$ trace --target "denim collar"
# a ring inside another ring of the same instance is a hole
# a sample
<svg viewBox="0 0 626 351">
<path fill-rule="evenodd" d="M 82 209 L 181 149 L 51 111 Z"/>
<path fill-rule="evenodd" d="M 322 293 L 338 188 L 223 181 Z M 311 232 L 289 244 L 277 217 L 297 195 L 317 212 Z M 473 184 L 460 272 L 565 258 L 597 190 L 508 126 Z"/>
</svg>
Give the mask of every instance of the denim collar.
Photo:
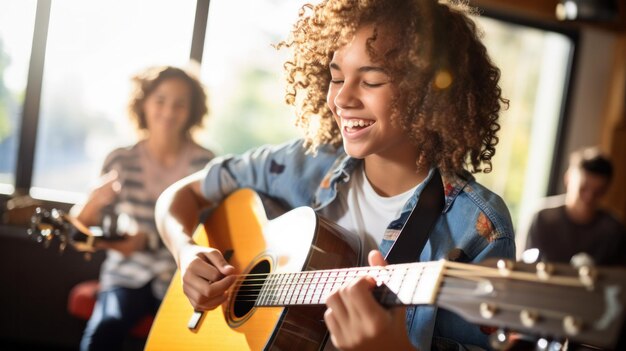
<svg viewBox="0 0 626 351">
<path fill-rule="evenodd" d="M 350 179 L 352 172 L 362 164 L 363 160 L 351 157 L 342 152 L 336 159 L 326 176 L 322 179 L 315 197 L 313 206 L 316 210 L 325 207 L 333 201 L 337 195 L 337 188 L 340 183 L 347 183 Z M 468 171 L 463 171 L 459 173 L 448 173 L 442 174 L 442 181 L 444 185 L 445 203 L 443 211 L 445 213 L 450 207 L 458 195 L 463 191 L 472 191 L 468 184 L 475 179 Z M 432 176 L 433 172 L 433 168 L 431 168 L 426 178 L 419 184 L 414 193 L 404 206 L 403 212 L 412 210 L 415 206 L 423 189 Z"/>
</svg>

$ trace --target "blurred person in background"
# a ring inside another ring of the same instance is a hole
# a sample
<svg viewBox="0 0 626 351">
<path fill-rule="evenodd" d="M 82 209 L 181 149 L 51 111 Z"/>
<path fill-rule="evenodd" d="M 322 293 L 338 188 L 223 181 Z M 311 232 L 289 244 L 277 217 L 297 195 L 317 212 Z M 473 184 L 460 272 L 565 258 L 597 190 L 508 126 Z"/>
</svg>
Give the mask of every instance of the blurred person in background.
<svg viewBox="0 0 626 351">
<path fill-rule="evenodd" d="M 107 250 L 107 256 L 101 267 L 100 286 L 95 307 L 83 335 L 80 346 L 80 350 L 120 350 L 128 333 L 141 318 L 156 312 L 176 268 L 174 260 L 162 243 L 155 227 L 154 208 L 156 200 L 164 189 L 178 180 L 204 167 L 214 154 L 196 143 L 191 137 L 191 130 L 201 125 L 208 112 L 206 92 L 201 84 L 194 76 L 179 68 L 169 66 L 149 67 L 132 77 L 133 89 L 128 106 L 130 119 L 136 124 L 139 134 L 139 141 L 133 145 L 113 150 L 106 158 L 102 167 L 99 185 L 92 190 L 86 202 L 75 206 L 71 211 L 85 226 L 103 226 L 105 240 L 98 240 L 94 246 L 95 250 Z"/>
<path fill-rule="evenodd" d="M 626 264 L 626 228 L 611 213 L 601 207 L 601 200 L 608 190 L 613 176 L 613 163 L 594 146 L 575 151 L 570 155 L 569 166 L 564 176 L 566 193 L 546 199 L 545 205 L 534 216 L 529 230 L 526 249 L 539 249 L 539 258 L 544 261 L 568 263 L 575 257 L 599 265 Z"/>
</svg>

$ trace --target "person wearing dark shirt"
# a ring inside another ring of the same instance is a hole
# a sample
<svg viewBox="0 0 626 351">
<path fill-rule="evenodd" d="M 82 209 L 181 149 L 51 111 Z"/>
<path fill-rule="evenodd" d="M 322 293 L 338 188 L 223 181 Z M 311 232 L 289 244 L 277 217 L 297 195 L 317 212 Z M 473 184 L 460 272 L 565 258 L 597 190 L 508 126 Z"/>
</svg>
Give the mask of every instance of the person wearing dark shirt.
<svg viewBox="0 0 626 351">
<path fill-rule="evenodd" d="M 600 207 L 601 200 L 608 190 L 613 174 L 612 162 L 596 148 L 591 146 L 571 153 L 569 165 L 564 178 L 566 190 L 565 194 L 548 198 L 544 207 L 536 213 L 531 223 L 528 234 L 527 249 L 535 248 L 539 250 L 539 256 L 542 261 L 569 263 L 576 256 L 591 260 L 596 265 L 626 264 L 626 229 L 611 213 Z"/>
</svg>

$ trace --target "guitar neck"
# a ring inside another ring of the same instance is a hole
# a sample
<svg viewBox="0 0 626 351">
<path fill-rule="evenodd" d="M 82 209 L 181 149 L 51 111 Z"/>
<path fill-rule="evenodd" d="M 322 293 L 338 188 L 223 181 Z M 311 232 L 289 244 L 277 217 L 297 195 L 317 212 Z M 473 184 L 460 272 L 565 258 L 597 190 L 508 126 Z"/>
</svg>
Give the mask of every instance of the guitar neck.
<svg viewBox="0 0 626 351">
<path fill-rule="evenodd" d="M 369 276 L 376 280 L 378 286 L 374 291 L 375 296 L 380 303 L 387 306 L 434 304 L 439 300 L 443 305 L 450 298 L 458 297 L 458 293 L 477 294 L 485 301 L 490 300 L 489 293 L 493 291 L 493 279 L 504 278 L 509 281 L 546 284 L 564 288 L 585 288 L 585 281 L 577 276 L 552 276 L 546 278 L 534 272 L 515 271 L 505 266 L 499 267 L 488 267 L 440 260 L 440 261 L 410 263 L 375 267 L 361 267 L 287 273 L 253 274 L 247 276 L 242 282 L 241 288 L 256 306 L 279 306 L 320 305 L 325 304 L 328 295 L 338 288 L 358 277 Z M 441 286 L 445 281 L 448 289 L 441 290 Z"/>
<path fill-rule="evenodd" d="M 376 280 L 377 284 L 374 294 L 378 301 L 385 306 L 410 305 L 435 305 L 451 310 L 472 322 L 485 325 L 506 326 L 533 334 L 542 333 L 607 347 L 615 342 L 623 320 L 625 287 L 623 282 L 626 271 L 603 269 L 602 274 L 582 268 L 576 269 L 563 265 L 558 266 L 541 263 L 535 266 L 499 260 L 495 267 L 443 261 L 413 263 L 375 267 L 367 267 L 311 271 L 297 273 L 253 274 L 242 280 L 238 296 L 256 307 L 312 305 L 322 305 L 333 291 L 357 277 L 368 275 Z M 534 296 L 540 291 L 540 298 Z"/>
<path fill-rule="evenodd" d="M 445 261 L 403 264 L 382 267 L 368 267 L 337 269 L 291 273 L 263 274 L 250 276 L 243 281 L 240 292 L 245 291 L 250 298 L 255 300 L 255 306 L 284 306 L 307 305 L 321 305 L 325 303 L 329 294 L 346 283 L 360 276 L 369 276 L 375 279 L 379 288 L 375 289 L 375 294 L 380 303 L 387 306 L 402 305 L 434 304 L 444 271 Z"/>
</svg>

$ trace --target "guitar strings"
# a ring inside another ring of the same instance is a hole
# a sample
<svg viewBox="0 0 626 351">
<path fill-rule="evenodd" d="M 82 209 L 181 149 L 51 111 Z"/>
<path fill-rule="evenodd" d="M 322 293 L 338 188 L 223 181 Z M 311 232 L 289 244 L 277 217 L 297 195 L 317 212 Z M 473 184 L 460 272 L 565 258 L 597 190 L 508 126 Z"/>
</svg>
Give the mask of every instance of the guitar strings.
<svg viewBox="0 0 626 351">
<path fill-rule="evenodd" d="M 268 273 L 246 274 L 236 275 L 237 279 L 234 283 L 240 283 L 246 287 L 257 286 L 263 286 L 267 283 L 274 284 L 279 284 L 281 286 L 318 284 L 328 282 L 346 282 L 358 277 L 365 276 L 369 276 L 376 279 L 383 277 L 390 277 L 398 271 L 406 276 L 409 270 L 402 271 L 399 269 L 386 269 L 383 267 L 369 267 L 367 268 L 358 270 L 354 269 L 348 269 L 340 271 L 334 270 L 307 272 L 277 273 Z M 258 283 L 253 285 L 249 282 Z"/>
<path fill-rule="evenodd" d="M 403 275 L 398 283 L 402 286 L 406 281 L 406 276 L 410 273 L 417 273 L 417 280 L 409 280 L 412 285 L 411 297 L 415 294 L 422 277 L 426 275 L 423 270 L 417 272 L 406 269 L 392 269 L 392 273 L 386 267 L 368 267 L 360 269 L 345 269 L 341 271 L 324 271 L 292 273 L 272 274 L 265 273 L 257 274 L 239 275 L 237 282 L 241 284 L 238 291 L 229 291 L 229 297 L 236 295 L 238 302 L 257 302 L 261 298 L 261 304 L 290 303 L 320 303 L 333 291 L 345 283 L 358 277 L 367 275 L 382 283 L 387 284 L 394 273 L 399 273 Z M 278 276 L 278 278 L 272 280 L 267 278 L 268 275 L 273 277 Z M 324 273 L 332 273 L 337 272 L 337 274 L 324 276 Z M 289 276 L 298 278 L 289 281 Z M 248 278 L 252 276 L 259 277 L 254 279 Z"/>
<path fill-rule="evenodd" d="M 239 291 L 231 291 L 229 295 L 237 295 L 237 300 L 243 302 L 255 302 L 260 298 L 291 302 L 303 302 L 312 301 L 319 302 L 331 292 L 340 287 L 345 283 L 361 276 L 368 275 L 381 283 L 387 284 L 389 279 L 398 271 L 406 277 L 409 272 L 409 268 L 414 267 L 414 263 L 406 265 L 395 265 L 391 267 L 364 267 L 322 271 L 283 273 L 263 273 L 239 275 L 235 283 L 240 283 Z M 416 290 L 420 280 L 429 274 L 436 277 L 440 275 L 441 271 L 434 272 L 426 267 L 417 272 L 417 281 L 413 281 Z M 401 284 L 405 279 L 401 279 Z"/>
<path fill-rule="evenodd" d="M 432 262 L 402 264 L 390 266 L 360 267 L 356 267 L 337 269 L 310 271 L 295 272 L 265 273 L 242 274 L 236 275 L 237 279 L 234 283 L 238 283 L 244 281 L 266 281 L 268 276 L 270 277 L 279 276 L 305 276 L 305 279 L 314 278 L 344 277 L 353 278 L 358 276 L 369 275 L 373 272 L 378 273 L 387 272 L 391 275 L 399 271 L 407 271 L 411 270 L 420 272 L 428 269 L 437 268 L 437 273 L 442 268 L 440 263 L 437 260 Z"/>
<path fill-rule="evenodd" d="M 585 286 L 581 280 L 577 277 L 573 277 L 553 275 L 543 279 L 539 277 L 536 273 L 508 270 L 504 270 L 496 268 L 458 263 L 449 261 L 450 262 L 445 262 L 449 269 L 445 270 L 447 275 L 457 277 L 470 279 L 473 278 L 502 278 L 510 280 L 514 280 L 535 282 L 543 284 L 548 284 L 575 287 L 583 287 Z"/>
<path fill-rule="evenodd" d="M 237 295 L 239 301 L 256 302 L 260 297 L 273 300 L 294 301 L 317 298 L 319 300 L 345 283 L 361 276 L 367 275 L 371 276 L 379 282 L 387 283 L 380 275 L 384 272 L 384 278 L 389 278 L 398 271 L 402 271 L 398 267 L 406 265 L 397 265 L 390 267 L 371 267 L 349 268 L 338 270 L 328 270 L 307 272 L 279 273 L 262 273 L 237 275 L 236 283 L 239 284 L 239 292 L 230 291 L 229 295 Z M 446 261 L 447 270 L 443 273 L 445 275 L 476 282 L 489 282 L 489 278 L 501 278 L 577 287 L 583 286 L 581 281 L 572 277 L 552 277 L 548 280 L 538 278 L 536 274 L 524 272 L 504 272 L 496 268 L 455 263 Z M 471 293 L 471 289 L 447 289 L 448 293 L 459 295 Z M 433 274 L 427 269 L 423 269 L 419 274 Z M 408 274 L 406 268 L 403 273 Z M 436 272 L 437 276 L 442 273 Z"/>
</svg>

